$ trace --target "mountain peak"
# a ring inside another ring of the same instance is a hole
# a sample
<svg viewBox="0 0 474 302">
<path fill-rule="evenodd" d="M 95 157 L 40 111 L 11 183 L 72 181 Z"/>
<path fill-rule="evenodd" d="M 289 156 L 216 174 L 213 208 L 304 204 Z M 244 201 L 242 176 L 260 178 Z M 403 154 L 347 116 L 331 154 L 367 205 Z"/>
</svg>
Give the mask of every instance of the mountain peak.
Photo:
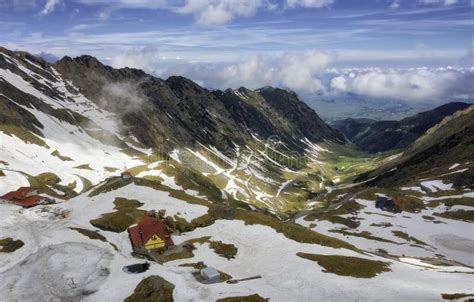
<svg viewBox="0 0 474 302">
<path fill-rule="evenodd" d="M 168 85 L 187 85 L 191 87 L 196 87 L 203 88 L 190 79 L 183 76 L 175 75 L 167 78 L 165 81 Z"/>
<path fill-rule="evenodd" d="M 202 87 L 190 79 L 182 76 L 170 76 L 165 82 L 173 91 L 178 97 L 183 98 L 190 98 L 192 99 L 199 95 L 209 94 L 209 92 L 206 88 Z"/>
<path fill-rule="evenodd" d="M 296 95 L 298 94 L 294 91 L 288 88 L 281 88 L 267 85 L 267 86 L 262 87 L 255 90 L 257 92 L 268 92 L 279 93 Z"/>
<path fill-rule="evenodd" d="M 56 65 L 61 65 L 75 63 L 83 65 L 90 68 L 95 67 L 104 67 L 105 65 L 96 58 L 92 56 L 88 55 L 80 55 L 82 56 L 74 57 L 74 58 L 67 56 L 65 56 L 56 62 Z"/>
<path fill-rule="evenodd" d="M 88 55 L 80 55 L 82 56 L 75 57 L 73 60 L 78 63 L 83 64 L 89 67 L 101 67 L 105 65 L 101 62 L 95 57 Z"/>
</svg>

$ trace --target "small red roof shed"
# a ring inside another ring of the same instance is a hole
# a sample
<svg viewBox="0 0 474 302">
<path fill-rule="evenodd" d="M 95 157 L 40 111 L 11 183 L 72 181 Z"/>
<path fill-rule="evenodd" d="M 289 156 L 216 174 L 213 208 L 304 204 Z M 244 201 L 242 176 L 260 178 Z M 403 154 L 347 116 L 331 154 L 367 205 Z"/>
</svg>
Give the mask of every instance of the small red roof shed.
<svg viewBox="0 0 474 302">
<path fill-rule="evenodd" d="M 37 190 L 33 188 L 29 187 L 20 187 L 18 190 L 10 192 L 0 197 L 1 200 L 4 200 L 9 202 L 23 207 L 24 208 L 28 208 L 34 206 L 38 204 L 47 198 L 42 196 L 37 195 Z"/>
<path fill-rule="evenodd" d="M 9 200 L 7 201 L 12 201 L 16 199 L 24 199 L 27 194 L 35 191 L 36 190 L 30 187 L 20 187 L 18 190 L 10 192 L 2 196 L 0 196 L 0 199 Z"/>
<path fill-rule="evenodd" d="M 121 177 L 127 179 L 132 177 L 132 176 L 131 172 L 127 171 L 125 171 L 121 173 Z"/>
<path fill-rule="evenodd" d="M 24 208 L 28 208 L 36 205 L 44 199 L 45 198 L 37 195 L 34 195 L 23 199 L 17 200 L 14 201 L 14 203 L 23 207 Z"/>
<path fill-rule="evenodd" d="M 160 220 L 149 216 L 145 216 L 138 224 L 131 226 L 128 230 L 131 242 L 134 249 L 139 248 L 144 248 L 146 243 L 155 235 L 162 239 L 164 242 L 166 247 L 174 246 L 174 244 L 171 238 L 166 229 L 166 225 Z"/>
</svg>

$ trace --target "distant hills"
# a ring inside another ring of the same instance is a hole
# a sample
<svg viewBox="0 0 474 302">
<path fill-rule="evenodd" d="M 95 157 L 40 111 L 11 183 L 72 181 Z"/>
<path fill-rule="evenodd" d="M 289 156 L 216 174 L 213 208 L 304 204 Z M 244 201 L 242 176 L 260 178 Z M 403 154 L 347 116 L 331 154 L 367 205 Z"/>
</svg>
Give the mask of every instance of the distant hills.
<svg viewBox="0 0 474 302">
<path fill-rule="evenodd" d="M 447 181 L 451 182 L 456 187 L 473 187 L 474 181 L 474 174 L 471 168 L 467 168 L 456 171 L 454 169 L 461 165 L 471 166 L 474 152 L 474 104 L 447 117 L 424 133 L 415 141 L 411 144 L 395 159 L 389 162 L 385 165 L 365 175 L 359 179 L 371 179 L 375 177 L 372 181 L 372 185 L 376 184 L 382 186 L 392 186 L 400 184 L 405 184 L 415 179 L 424 179 L 436 177 L 442 177 Z M 433 110 L 437 112 L 443 111 L 440 108 Z M 459 103 L 457 106 L 463 106 Z M 425 112 L 422 116 L 426 116 Z"/>
<path fill-rule="evenodd" d="M 403 119 L 399 121 L 378 121 L 371 119 L 346 119 L 334 122 L 332 126 L 341 132 L 353 143 L 365 151 L 373 153 L 405 148 L 421 136 L 430 128 L 442 121 L 446 117 L 460 110 L 466 109 L 470 104 L 459 102 L 453 102 L 438 107 L 432 110 L 420 113 Z"/>
<path fill-rule="evenodd" d="M 429 110 L 433 108 L 433 104 L 426 102 L 409 102 L 395 99 L 379 98 L 371 97 L 348 92 L 342 93 L 334 94 L 315 94 L 301 93 L 301 98 L 310 106 L 315 109 L 322 118 L 330 123 L 349 118 L 356 118 L 354 119 L 366 118 L 376 120 L 398 120 L 415 114 L 420 112 Z"/>
</svg>

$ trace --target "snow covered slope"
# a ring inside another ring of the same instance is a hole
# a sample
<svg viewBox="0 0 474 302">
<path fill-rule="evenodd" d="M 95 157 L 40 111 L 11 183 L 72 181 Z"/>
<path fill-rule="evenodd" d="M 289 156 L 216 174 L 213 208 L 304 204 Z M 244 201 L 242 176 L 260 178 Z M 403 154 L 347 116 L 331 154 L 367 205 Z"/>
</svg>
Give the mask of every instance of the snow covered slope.
<svg viewBox="0 0 474 302">
<path fill-rule="evenodd" d="M 397 301 L 404 299 L 423 301 L 441 300 L 441 293 L 460 293 L 472 291 L 474 269 L 461 266 L 435 265 L 406 256 L 402 258 L 391 258 L 355 250 L 333 248 L 316 244 L 302 243 L 288 238 L 273 227 L 258 223 L 250 225 L 239 219 L 233 220 L 219 219 L 207 226 L 172 236 L 175 244 L 198 238 L 209 237 L 209 241 L 220 241 L 233 245 L 238 249 L 235 258 L 228 260 L 218 255 L 210 247 L 208 242 L 198 243 L 192 257 L 160 264 L 152 262 L 150 270 L 133 276 L 122 271 L 122 267 L 139 262 L 131 253 L 131 246 L 126 232 L 115 233 L 98 229 L 91 225 L 89 221 L 113 210 L 113 200 L 118 197 L 139 200 L 142 204 L 141 209 L 166 209 L 170 215 L 177 215 L 189 221 L 206 214 L 208 206 L 194 204 L 168 196 L 167 192 L 131 184 L 115 191 L 100 194 L 92 198 L 84 194 L 68 201 L 54 206 L 42 206 L 26 210 L 20 210 L 9 205 L 1 205 L 0 238 L 9 237 L 22 241 L 26 244 L 14 252 L 5 254 L 0 258 L 1 294 L 6 301 L 26 300 L 34 294 L 36 301 L 49 301 L 53 299 L 80 299 L 86 301 L 119 301 L 131 295 L 139 282 L 148 276 L 159 275 L 175 285 L 173 296 L 176 301 L 214 301 L 219 298 L 257 294 L 273 301 L 313 301 L 315 297 L 325 301 L 358 300 L 383 301 Z M 385 262 L 390 271 L 382 272 L 371 278 L 358 278 L 330 273 L 316 262 L 299 257 L 297 253 L 351 257 Z M 193 275 L 193 268 L 180 265 L 200 262 L 215 267 L 237 279 L 260 275 L 261 279 L 233 284 L 220 283 L 209 285 L 200 283 Z M 90 239 L 71 228 L 93 230 L 105 237 L 104 241 Z"/>
<path fill-rule="evenodd" d="M 118 122 L 114 119 L 114 115 L 99 108 L 80 93 L 71 83 L 64 81 L 58 73 L 50 66 L 40 66 L 26 58 L 21 60 L 2 52 L 0 58 L 0 102 L 5 110 L 1 112 L 3 122 L 0 126 L 0 167 L 6 175 L 0 184 L 0 192 L 12 190 L 25 183 L 29 176 L 36 176 L 46 172 L 55 173 L 60 179 L 60 184 L 66 186 L 70 184 L 77 193 L 81 192 L 88 183 L 95 184 L 126 166 L 138 165 L 143 162 L 131 153 L 147 153 L 152 152 L 127 143 L 120 135 Z"/>
</svg>

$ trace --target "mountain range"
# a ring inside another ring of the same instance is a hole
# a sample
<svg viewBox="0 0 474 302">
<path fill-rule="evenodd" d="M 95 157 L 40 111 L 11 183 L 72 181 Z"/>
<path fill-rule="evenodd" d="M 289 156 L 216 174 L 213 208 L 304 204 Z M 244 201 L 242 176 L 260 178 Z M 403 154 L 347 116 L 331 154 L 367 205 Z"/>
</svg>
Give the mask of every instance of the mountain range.
<svg viewBox="0 0 474 302">
<path fill-rule="evenodd" d="M 473 203 L 474 105 L 453 103 L 397 121 L 345 120 L 329 125 L 292 90 L 270 87 L 253 90 L 245 88 L 210 91 L 179 75 L 164 80 L 132 68 L 115 69 L 90 56 L 65 57 L 52 64 L 28 53 L 0 48 L 0 196 L 23 187 L 35 188 L 49 203 L 23 209 L 5 198 L 0 203 L 0 294 L 7 301 L 29 300 L 33 295 L 37 301 L 264 301 L 362 300 L 368 298 L 381 301 L 461 299 L 472 296 L 474 240 L 472 236 Z M 170 231 L 174 247 L 144 259 L 133 251 L 127 229 L 157 212 Z M 222 281 L 217 284 L 204 283 L 199 272 L 203 267 L 215 267 Z M 144 272 L 130 274 L 129 267 L 149 261 Z"/>
</svg>

